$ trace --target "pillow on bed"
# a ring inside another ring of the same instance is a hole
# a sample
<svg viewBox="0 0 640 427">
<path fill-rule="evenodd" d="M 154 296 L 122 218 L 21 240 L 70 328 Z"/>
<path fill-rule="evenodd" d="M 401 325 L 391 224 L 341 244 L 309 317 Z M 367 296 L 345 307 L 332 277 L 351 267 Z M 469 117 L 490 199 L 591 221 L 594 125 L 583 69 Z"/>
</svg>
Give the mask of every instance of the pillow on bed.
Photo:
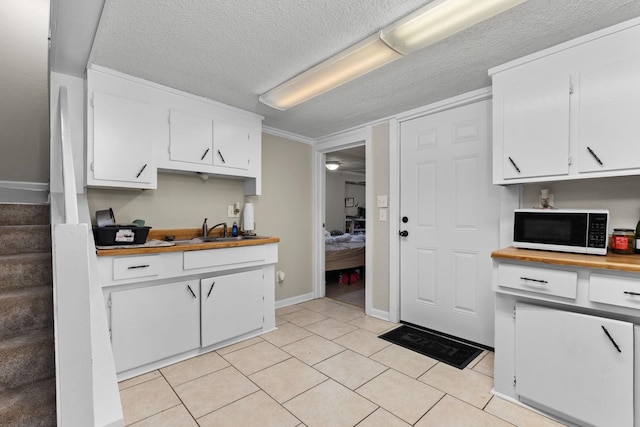
<svg viewBox="0 0 640 427">
<path fill-rule="evenodd" d="M 335 236 L 334 239 L 335 242 L 347 242 L 351 241 L 352 236 L 350 234 L 346 233 L 339 236 Z"/>
<path fill-rule="evenodd" d="M 353 236 L 352 235 L 351 241 L 356 242 L 365 242 L 365 235 L 363 234 L 358 234 Z"/>
</svg>

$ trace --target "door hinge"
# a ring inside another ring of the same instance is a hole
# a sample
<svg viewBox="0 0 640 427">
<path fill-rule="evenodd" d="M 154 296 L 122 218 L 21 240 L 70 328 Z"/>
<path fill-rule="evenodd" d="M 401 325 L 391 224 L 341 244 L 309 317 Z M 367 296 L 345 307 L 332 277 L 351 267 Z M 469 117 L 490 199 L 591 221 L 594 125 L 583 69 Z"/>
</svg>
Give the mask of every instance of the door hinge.
<svg viewBox="0 0 640 427">
<path fill-rule="evenodd" d="M 571 77 L 569 77 L 569 93 L 570 95 L 574 93 L 574 87 Z"/>
<path fill-rule="evenodd" d="M 93 107 L 94 109 L 95 105 L 95 99 L 93 96 L 91 99 L 90 105 L 91 103 L 91 107 Z"/>
<path fill-rule="evenodd" d="M 108 307 L 112 307 L 112 301 L 110 298 L 107 303 L 108 305 Z"/>
<path fill-rule="evenodd" d="M 515 375 L 513 377 L 513 386 L 515 387 L 517 383 L 517 379 Z"/>
<path fill-rule="evenodd" d="M 568 156 L 568 165 L 571 165 L 572 163 L 572 157 L 570 156 Z"/>
<path fill-rule="evenodd" d="M 113 330 L 109 329 L 109 336 L 111 340 L 112 338 L 112 331 Z"/>
<path fill-rule="evenodd" d="M 90 165 L 90 170 L 93 171 L 94 171 L 94 162 L 91 162 Z"/>
<path fill-rule="evenodd" d="M 513 314 L 513 318 L 516 318 L 516 307 L 514 306 L 512 314 Z"/>
</svg>

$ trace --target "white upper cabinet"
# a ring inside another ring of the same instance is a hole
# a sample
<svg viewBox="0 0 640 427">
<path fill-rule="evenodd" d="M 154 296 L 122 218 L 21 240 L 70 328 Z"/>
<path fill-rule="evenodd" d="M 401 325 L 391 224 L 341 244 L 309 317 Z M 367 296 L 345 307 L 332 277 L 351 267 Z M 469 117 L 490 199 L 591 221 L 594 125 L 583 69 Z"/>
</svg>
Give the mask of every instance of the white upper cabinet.
<svg viewBox="0 0 640 427">
<path fill-rule="evenodd" d="M 579 172 L 596 172 L 640 168 L 640 51 L 636 48 L 633 56 L 621 58 L 598 66 L 581 70 L 578 91 L 579 115 L 579 158 Z"/>
<path fill-rule="evenodd" d="M 207 165 L 211 165 L 213 157 L 213 120 L 209 117 L 201 116 L 180 112 L 182 111 L 170 110 L 170 160 Z"/>
<path fill-rule="evenodd" d="M 252 150 L 251 149 L 251 136 L 249 131 L 246 127 L 232 123 L 230 123 L 220 120 L 215 120 L 213 129 L 214 153 L 213 161 L 215 166 L 248 170 L 250 166 Z"/>
<path fill-rule="evenodd" d="M 87 155 L 87 185 L 118 187 L 148 188 L 156 188 L 156 173 L 153 161 L 151 132 L 152 126 L 152 109 L 150 104 L 94 91 L 90 104 L 93 127 L 93 144 L 89 147 Z"/>
<path fill-rule="evenodd" d="M 503 184 L 640 174 L 640 58 L 640 19 L 635 19 L 492 69 L 488 72 L 493 79 L 494 184 Z"/>
<path fill-rule="evenodd" d="M 96 186 L 143 188 L 157 188 L 157 170 L 178 171 L 244 179 L 245 195 L 259 195 L 261 191 L 261 149 L 262 117 L 258 115 L 150 82 L 93 65 L 87 71 L 87 97 L 88 101 L 87 128 L 87 186 Z M 98 100 L 93 101 L 97 94 Z"/>
<path fill-rule="evenodd" d="M 569 120 L 570 86 L 569 75 L 564 73 L 535 75 L 530 78 L 522 78 L 511 82 L 502 89 L 501 115 L 503 131 L 503 179 L 509 179 L 544 176 L 565 175 L 569 172 L 568 158 L 569 154 Z"/>
</svg>

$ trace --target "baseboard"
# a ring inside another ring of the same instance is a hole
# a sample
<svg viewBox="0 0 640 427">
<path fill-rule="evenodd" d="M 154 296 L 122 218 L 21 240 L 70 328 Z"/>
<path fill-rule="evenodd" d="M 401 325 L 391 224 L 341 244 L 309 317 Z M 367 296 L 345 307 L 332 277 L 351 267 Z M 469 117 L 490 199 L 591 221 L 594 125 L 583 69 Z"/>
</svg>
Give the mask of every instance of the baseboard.
<svg viewBox="0 0 640 427">
<path fill-rule="evenodd" d="M 371 309 L 371 312 L 367 314 L 372 317 L 387 321 L 390 321 L 390 314 L 388 311 L 384 311 L 376 309 Z"/>
<path fill-rule="evenodd" d="M 281 300 L 275 301 L 275 307 L 276 309 L 308 301 L 315 299 L 314 292 L 305 294 Z"/>
<path fill-rule="evenodd" d="M 0 203 L 14 203 L 37 204 L 44 204 L 49 203 L 49 184 L 47 183 L 24 182 L 18 181 L 0 181 Z"/>
</svg>

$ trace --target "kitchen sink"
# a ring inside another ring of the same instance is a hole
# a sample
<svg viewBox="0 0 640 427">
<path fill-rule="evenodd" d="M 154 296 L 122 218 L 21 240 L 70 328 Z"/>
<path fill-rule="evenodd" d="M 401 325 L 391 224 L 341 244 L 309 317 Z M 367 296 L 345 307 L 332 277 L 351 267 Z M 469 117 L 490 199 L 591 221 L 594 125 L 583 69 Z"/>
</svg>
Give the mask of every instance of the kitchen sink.
<svg viewBox="0 0 640 427">
<path fill-rule="evenodd" d="M 188 240 L 178 240 L 172 241 L 176 246 L 194 244 L 206 243 L 211 242 L 211 243 L 220 242 L 230 242 L 246 240 L 253 240 L 263 238 L 259 236 L 246 236 L 224 237 L 210 236 L 208 237 L 198 237 Z"/>
</svg>

